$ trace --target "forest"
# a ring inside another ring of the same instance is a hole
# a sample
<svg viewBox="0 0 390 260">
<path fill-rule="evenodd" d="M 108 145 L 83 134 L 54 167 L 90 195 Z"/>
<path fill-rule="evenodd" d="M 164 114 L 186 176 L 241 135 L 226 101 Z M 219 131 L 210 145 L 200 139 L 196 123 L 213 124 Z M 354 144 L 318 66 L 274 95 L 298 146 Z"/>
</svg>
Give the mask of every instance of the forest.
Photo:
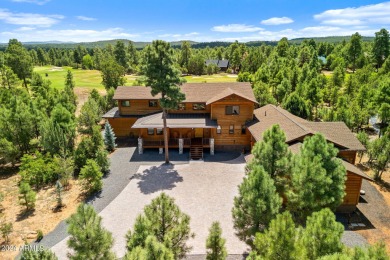
<svg viewBox="0 0 390 260">
<path fill-rule="evenodd" d="M 135 85 L 147 85 L 152 82 L 145 71 L 145 62 L 151 47 L 139 49 L 130 41 L 117 41 L 104 47 L 87 48 L 81 45 L 70 48 L 42 48 L 38 46 L 28 49 L 16 39 L 12 39 L 0 56 L 0 156 L 1 172 L 13 168 L 19 176 L 19 203 L 25 207 L 26 214 L 34 209 L 37 192 L 47 187 L 53 187 L 56 191 L 57 210 L 62 207 L 62 191 L 68 187 L 70 179 L 78 179 L 86 196 L 96 193 L 102 189 L 102 177 L 109 172 L 108 154 L 115 149 L 115 139 L 108 123 L 102 136 L 101 116 L 115 105 L 112 99 L 116 87 L 125 84 L 127 74 L 138 75 Z M 206 59 L 227 59 L 231 63 L 227 73 L 238 74 L 237 81 L 250 82 L 259 105 L 273 104 L 281 106 L 295 115 L 313 121 L 343 121 L 366 147 L 370 164 L 378 181 L 389 166 L 390 158 L 390 132 L 388 128 L 390 121 L 390 38 L 387 29 L 382 29 L 376 33 L 373 41 L 363 41 L 363 37 L 357 33 L 341 42 L 306 40 L 294 45 L 284 37 L 274 45 L 249 46 L 235 41 L 227 46 L 195 48 L 188 42 L 183 42 L 179 48 L 172 48 L 173 71 L 177 71 L 182 75 L 211 75 L 220 72 L 215 64 L 205 65 Z M 242 236 L 253 250 L 250 256 L 256 259 L 274 254 L 278 250 L 264 252 L 259 249 L 273 236 L 281 236 L 280 228 L 286 229 L 284 240 L 292 241 L 295 231 L 293 220 L 302 225 L 307 221 L 305 229 L 298 227 L 298 245 L 289 244 L 295 258 L 312 259 L 335 253 L 349 254 L 340 244 L 341 228 L 335 224 L 331 212 L 324 211 L 314 215 L 301 211 L 305 216 L 298 217 L 274 210 L 272 217 L 266 224 L 268 233 L 252 233 L 252 241 L 247 241 L 246 229 Z M 80 108 L 77 114 L 78 98 L 74 93 L 75 83 L 72 72 L 68 70 L 62 89 L 53 88 L 50 81 L 34 71 L 34 67 L 47 65 L 62 67 L 68 66 L 78 70 L 99 70 L 107 94 L 101 95 L 96 89 L 91 89 L 88 99 Z M 138 259 L 141 249 L 134 249 L 140 246 L 149 248 L 167 246 L 176 233 L 183 232 L 183 240 L 191 236 L 185 216 L 181 216 L 183 230 L 175 231 L 169 237 L 147 236 L 153 232 L 153 217 L 150 212 L 156 203 L 168 203 L 170 199 L 162 196 L 145 209 L 145 218 L 136 219 L 140 234 L 128 232 L 128 259 Z M 302 250 L 302 244 L 309 248 L 313 242 L 309 238 L 321 221 L 326 221 L 335 232 L 332 250 L 307 252 Z M 183 256 L 188 249 L 179 240 L 177 246 L 167 253 L 165 259 L 171 259 Z M 5 238 L 12 232 L 12 223 L 2 222 L 0 229 Z M 352 254 L 382 254 L 383 246 L 378 246 L 377 253 L 375 248 L 367 251 L 357 249 Z M 95 213 L 87 207 L 80 206 L 77 214 L 69 220 L 70 224 L 85 211 L 93 217 Z M 374 119 L 378 138 L 369 140 L 369 122 Z M 235 202 L 236 226 L 240 227 L 240 197 L 236 197 Z M 108 250 L 110 246 L 102 241 L 107 250 L 102 253 L 106 259 L 114 258 Z M 280 208 L 280 196 L 274 195 L 274 208 Z M 263 183 L 274 194 L 277 187 Z M 294 197 L 296 205 L 291 205 L 297 209 L 301 198 Z M 257 167 L 249 165 L 250 171 L 263 171 Z M 247 188 L 243 183 L 241 193 L 250 192 Z M 211 230 L 218 233 L 219 229 L 216 224 Z M 80 230 L 73 230 L 75 236 L 80 235 Z M 263 178 L 268 184 L 275 181 Z M 174 212 L 180 215 L 180 211 L 174 207 Z M 142 233 L 142 227 L 150 231 Z"/>
</svg>

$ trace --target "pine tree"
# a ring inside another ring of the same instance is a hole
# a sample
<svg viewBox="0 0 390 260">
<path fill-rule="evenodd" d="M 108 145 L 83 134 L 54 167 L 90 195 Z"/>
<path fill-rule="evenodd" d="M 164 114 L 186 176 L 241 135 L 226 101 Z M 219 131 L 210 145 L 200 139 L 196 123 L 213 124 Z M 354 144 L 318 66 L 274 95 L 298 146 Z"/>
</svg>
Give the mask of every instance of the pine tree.
<svg viewBox="0 0 390 260">
<path fill-rule="evenodd" d="M 173 51 L 169 43 L 160 40 L 152 41 L 152 44 L 145 47 L 144 52 L 144 62 L 142 69 L 146 79 L 145 81 L 146 85 L 151 87 L 151 92 L 152 96 L 161 95 L 159 101 L 160 105 L 163 110 L 163 120 L 165 152 L 165 162 L 169 164 L 168 146 L 167 115 L 167 109 L 176 109 L 179 103 L 185 99 L 185 96 L 177 85 L 181 84 L 180 72 L 174 65 Z"/>
<path fill-rule="evenodd" d="M 335 216 L 333 212 L 327 208 L 326 208 L 314 213 L 307 218 L 306 227 L 303 232 L 299 242 L 302 246 L 304 254 L 303 259 L 316 259 L 320 257 L 325 255 L 337 253 L 342 251 L 343 245 L 341 241 L 341 237 L 343 233 L 344 229 L 343 225 L 337 222 Z"/>
<path fill-rule="evenodd" d="M 268 226 L 271 220 L 278 214 L 282 204 L 282 200 L 276 191 L 274 182 L 267 172 L 263 168 L 262 166 L 256 165 L 252 165 L 247 175 L 239 186 L 239 195 L 234 198 L 234 206 L 232 210 L 234 226 L 237 232 L 238 237 L 249 245 L 253 247 L 253 242 L 256 232 L 263 232 Z"/>
<path fill-rule="evenodd" d="M 270 129 L 266 130 L 263 134 L 262 141 L 255 144 L 252 150 L 253 158 L 248 166 L 250 169 L 251 165 L 261 165 L 274 181 L 276 188 L 278 192 L 283 192 L 285 188 L 287 179 L 286 177 L 289 171 L 289 162 L 291 158 L 291 153 L 288 149 L 288 145 L 286 143 L 286 138 L 284 133 L 279 125 L 273 125 Z"/>
<path fill-rule="evenodd" d="M 47 249 L 43 249 L 45 250 L 37 250 L 39 251 L 31 250 L 24 250 L 21 256 L 20 260 L 58 260 L 57 256 L 51 251 Z"/>
<path fill-rule="evenodd" d="M 163 244 L 158 241 L 157 240 L 155 236 L 151 235 L 146 238 L 144 248 L 143 248 L 139 246 L 135 248 L 130 252 L 126 254 L 125 259 L 126 260 L 171 260 L 175 259 L 173 254 L 171 250 L 167 248 Z"/>
<path fill-rule="evenodd" d="M 99 165 L 93 160 L 92 159 L 88 159 L 85 166 L 81 169 L 79 178 L 82 180 L 82 185 L 85 192 L 90 193 L 96 192 L 101 190 L 103 185 L 102 180 L 103 174 L 100 169 Z"/>
<path fill-rule="evenodd" d="M 325 207 L 335 209 L 342 203 L 345 193 L 346 170 L 340 159 L 336 158 L 338 151 L 333 145 L 327 142 L 323 135 L 319 134 L 315 134 L 314 136 L 305 138 L 299 154 L 294 157 L 291 178 L 291 186 L 286 194 L 287 196 L 287 207 L 298 222 L 303 223 L 309 215 L 316 211 L 318 211 Z"/>
<path fill-rule="evenodd" d="M 296 259 L 297 250 L 296 248 L 297 246 L 295 242 L 296 241 L 297 233 L 291 214 L 287 211 L 282 214 L 277 215 L 276 218 L 271 221 L 269 228 L 263 233 L 257 233 L 254 244 L 256 253 L 260 256 L 265 259 L 284 259 L 282 260 Z"/>
<path fill-rule="evenodd" d="M 226 259 L 227 255 L 227 250 L 226 252 L 225 244 L 226 240 L 225 239 L 221 237 L 222 230 L 219 224 L 219 222 L 213 222 L 212 225 L 209 230 L 209 235 L 206 242 L 206 247 L 207 251 L 206 254 L 206 259 L 209 260 L 222 260 Z"/>
<path fill-rule="evenodd" d="M 115 134 L 111 126 L 108 121 L 105 124 L 104 141 L 105 145 L 107 150 L 111 152 L 115 150 L 116 147 L 115 140 L 116 139 Z"/>
<path fill-rule="evenodd" d="M 72 260 L 81 259 L 93 259 L 97 260 L 116 259 L 115 255 L 111 250 L 114 241 L 110 232 L 103 228 L 101 224 L 102 218 L 98 216 L 93 207 L 89 205 L 83 204 L 77 208 L 77 212 L 70 217 L 67 221 L 68 227 L 68 232 L 70 237 L 67 243 L 68 245 L 73 251 L 72 253 L 68 253 L 68 257 Z"/>
<path fill-rule="evenodd" d="M 186 245 L 187 240 L 195 235 L 190 230 L 189 221 L 190 223 L 190 217 L 181 211 L 174 201 L 174 199 L 168 196 L 164 192 L 160 196 L 152 200 L 151 204 L 144 207 L 144 216 L 140 216 L 136 219 L 133 232 L 129 231 L 126 237 L 127 239 L 127 247 L 128 251 L 137 247 L 146 248 L 145 239 L 150 235 L 155 236 L 158 242 L 162 243 L 165 247 L 170 249 L 173 252 L 175 259 L 184 257 L 185 255 L 192 248 Z"/>
<path fill-rule="evenodd" d="M 26 210 L 30 210 L 34 208 L 35 206 L 36 197 L 36 193 L 31 189 L 30 185 L 26 182 L 22 181 L 20 184 L 19 191 L 20 195 L 19 196 L 20 204 L 26 206 Z"/>
</svg>

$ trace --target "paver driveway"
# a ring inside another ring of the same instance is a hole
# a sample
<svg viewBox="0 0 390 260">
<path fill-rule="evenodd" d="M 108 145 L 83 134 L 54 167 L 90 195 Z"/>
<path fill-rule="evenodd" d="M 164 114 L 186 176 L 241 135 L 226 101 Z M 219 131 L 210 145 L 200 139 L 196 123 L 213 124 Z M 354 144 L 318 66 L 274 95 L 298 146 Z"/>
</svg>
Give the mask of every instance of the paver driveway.
<svg viewBox="0 0 390 260">
<path fill-rule="evenodd" d="M 168 165 L 162 165 L 158 163 L 150 163 L 146 165 L 140 165 L 136 174 L 127 176 L 132 179 L 118 196 L 109 203 L 99 214 L 103 219 L 103 224 L 113 235 L 115 239 L 114 250 L 119 258 L 125 255 L 125 235 L 129 229 L 132 229 L 136 216 L 142 212 L 143 207 L 162 192 L 174 197 L 181 210 L 191 216 L 191 230 L 197 235 L 187 243 L 193 247 L 191 254 L 204 254 L 206 238 L 208 234 L 208 229 L 213 221 L 220 221 L 229 254 L 243 254 L 247 248 L 245 244 L 238 240 L 234 233 L 231 214 L 233 199 L 238 191 L 237 186 L 241 183 L 244 176 L 245 161 L 242 156 L 237 159 L 225 162 L 194 162 Z M 52 249 L 60 259 L 64 259 L 68 250 L 66 246 L 67 237 L 52 247 Z"/>
</svg>

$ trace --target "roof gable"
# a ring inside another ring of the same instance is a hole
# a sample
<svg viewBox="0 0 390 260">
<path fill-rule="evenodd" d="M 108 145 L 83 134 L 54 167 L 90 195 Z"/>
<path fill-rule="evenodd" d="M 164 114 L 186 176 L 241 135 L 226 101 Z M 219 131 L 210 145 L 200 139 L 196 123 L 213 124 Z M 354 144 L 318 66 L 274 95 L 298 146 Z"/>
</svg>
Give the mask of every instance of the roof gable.
<svg viewBox="0 0 390 260">
<path fill-rule="evenodd" d="M 254 111 L 254 115 L 260 121 L 248 127 L 249 130 L 257 141 L 261 140 L 263 132 L 275 124 L 279 124 L 281 128 L 286 134 L 286 143 L 289 143 L 299 138 L 317 133 L 323 134 L 327 140 L 342 148 L 349 150 L 365 150 L 365 148 L 347 126 L 342 122 L 311 122 L 296 116 L 281 108 L 273 105 L 266 105 Z"/>
</svg>

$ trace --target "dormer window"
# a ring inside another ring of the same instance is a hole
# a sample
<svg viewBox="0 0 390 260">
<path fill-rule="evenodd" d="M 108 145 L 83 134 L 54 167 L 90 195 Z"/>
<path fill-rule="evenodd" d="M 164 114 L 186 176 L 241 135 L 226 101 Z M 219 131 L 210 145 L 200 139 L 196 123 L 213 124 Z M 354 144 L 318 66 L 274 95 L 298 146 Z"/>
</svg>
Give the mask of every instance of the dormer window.
<svg viewBox="0 0 390 260">
<path fill-rule="evenodd" d="M 124 107 L 130 107 L 130 101 L 128 100 L 122 100 L 121 102 L 121 106 Z"/>
<path fill-rule="evenodd" d="M 227 106 L 226 105 L 225 110 L 226 115 L 239 115 L 240 111 L 240 107 L 238 106 Z"/>
</svg>

